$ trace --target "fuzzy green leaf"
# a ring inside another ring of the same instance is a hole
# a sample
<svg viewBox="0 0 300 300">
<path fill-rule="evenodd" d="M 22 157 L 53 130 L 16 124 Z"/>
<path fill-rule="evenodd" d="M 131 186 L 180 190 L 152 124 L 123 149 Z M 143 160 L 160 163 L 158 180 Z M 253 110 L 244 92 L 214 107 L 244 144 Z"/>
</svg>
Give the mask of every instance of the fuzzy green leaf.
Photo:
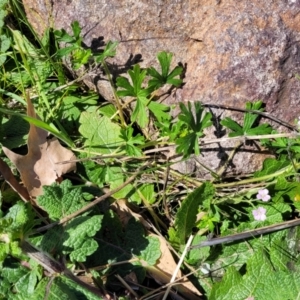
<svg viewBox="0 0 300 300">
<path fill-rule="evenodd" d="M 11 219 L 12 221 L 9 227 L 7 227 L 11 230 L 18 230 L 24 226 L 29 220 L 29 216 L 28 215 L 27 210 L 24 203 L 23 202 L 19 202 L 13 206 L 9 209 L 9 212 L 5 215 L 5 219 L 9 220 Z"/>
<path fill-rule="evenodd" d="M 9 209 L 8 213 L 5 216 L 1 221 L 0 230 L 4 232 L 11 232 L 18 235 L 23 235 L 29 230 L 30 230 L 35 223 L 34 219 L 34 215 L 33 211 L 31 207 L 28 203 L 26 203 L 19 201 Z M 6 227 L 2 229 L 1 227 L 7 222 L 4 221 L 8 221 Z"/>
<path fill-rule="evenodd" d="M 72 261 L 84 262 L 87 256 L 89 256 L 97 250 L 98 246 L 97 242 L 93 238 L 100 229 L 101 227 L 102 216 L 96 215 L 91 217 L 89 216 L 80 216 L 74 219 L 67 224 L 65 228 L 65 232 L 68 237 L 63 244 L 68 250 L 63 251 L 69 253 Z M 70 251 L 71 248 L 74 251 Z"/>
<path fill-rule="evenodd" d="M 54 278 L 54 280 L 48 277 L 43 278 L 39 283 L 33 295 L 31 296 L 30 300 L 40 300 L 45 298 L 46 291 L 49 291 L 47 300 L 76 300 L 80 299 L 85 300 L 100 300 L 99 296 L 98 296 L 86 289 L 82 287 L 75 282 L 63 276 L 58 276 Z M 49 285 L 50 280 L 53 282 Z"/>
<path fill-rule="evenodd" d="M 80 187 L 73 187 L 69 180 L 65 180 L 60 184 L 55 183 L 50 186 L 44 186 L 43 188 L 44 192 L 43 195 L 37 197 L 37 201 L 40 206 L 49 214 L 50 219 L 54 220 L 58 220 L 65 216 L 66 216 L 76 211 L 81 208 L 85 205 L 85 201 L 83 199 L 82 195 L 82 191 Z"/>
<path fill-rule="evenodd" d="M 267 255 L 260 249 L 253 254 L 249 259 L 247 263 L 247 273 L 243 276 L 233 267 L 228 268 L 225 275 L 220 283 L 215 284 L 212 290 L 210 297 L 211 300 L 235 300 L 246 299 L 249 297 L 254 297 L 254 299 L 266 300 L 271 298 L 276 300 L 287 299 L 297 299 L 300 295 L 300 278 L 299 273 L 283 272 L 285 271 L 274 270 L 274 266 L 270 262 Z"/>
<path fill-rule="evenodd" d="M 99 248 L 96 254 L 93 255 L 91 259 L 94 264 L 103 264 L 108 262 L 106 261 L 112 261 L 110 262 L 128 260 L 132 258 L 138 258 L 149 265 L 154 265 L 161 254 L 160 249 L 160 244 L 158 239 L 154 237 L 145 237 L 144 227 L 134 218 L 131 218 L 125 228 L 123 229 L 119 219 L 114 213 L 106 213 L 104 217 L 102 226 L 100 232 L 97 236 L 99 243 Z M 141 264 L 138 259 L 135 264 Z M 117 270 L 124 268 L 121 265 Z"/>
<path fill-rule="evenodd" d="M 40 274 L 33 269 L 31 270 L 20 265 L 20 264 L 8 259 L 4 268 L 1 269 L 0 276 L 0 298 L 3 299 L 14 300 L 18 300 L 33 299 L 32 296 L 34 292 L 38 279 L 40 279 Z"/>
</svg>

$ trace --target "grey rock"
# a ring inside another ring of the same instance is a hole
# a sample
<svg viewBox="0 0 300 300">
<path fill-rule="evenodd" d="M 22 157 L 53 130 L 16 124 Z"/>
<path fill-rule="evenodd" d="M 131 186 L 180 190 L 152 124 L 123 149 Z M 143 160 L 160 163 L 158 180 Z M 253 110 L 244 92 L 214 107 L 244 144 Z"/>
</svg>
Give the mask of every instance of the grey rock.
<svg viewBox="0 0 300 300">
<path fill-rule="evenodd" d="M 38 33 L 42 34 L 46 27 L 52 26 L 57 29 L 64 28 L 68 30 L 72 21 L 78 20 L 83 28 L 84 41 L 87 46 L 95 45 L 99 42 L 111 40 L 120 42 L 116 57 L 109 61 L 112 72 L 116 75 L 122 74 L 137 61 L 144 67 L 157 66 L 156 55 L 159 51 L 165 50 L 174 53 L 174 65 L 181 63 L 186 66 L 185 83 L 182 89 L 178 89 L 166 99 L 164 103 L 175 104 L 181 101 L 201 101 L 205 103 L 228 105 L 244 109 L 245 101 L 263 100 L 267 111 L 276 117 L 292 124 L 295 118 L 299 117 L 300 109 L 299 103 L 300 81 L 296 78 L 300 71 L 300 0 L 241 1 L 229 0 L 224 1 L 206 0 L 201 1 L 189 0 L 154 0 L 150 1 L 116 0 L 101 0 L 97 1 L 85 0 L 23 0 L 27 15 L 31 23 Z M 234 174 L 244 174 L 258 169 L 267 154 L 254 153 L 255 147 L 244 146 L 235 156 L 228 172 Z M 233 145 L 218 145 L 214 144 L 208 148 L 199 159 L 214 170 L 223 163 L 222 157 L 228 156 Z M 106 79 L 99 73 L 95 88 L 108 100 L 112 100 L 112 94 Z M 229 116 L 241 121 L 242 115 L 224 110 L 222 117 Z M 90 77 L 89 84 L 94 85 L 95 77 Z M 281 126 L 276 126 L 281 130 L 286 130 Z M 219 115 L 220 110 L 213 109 Z M 210 136 L 215 134 L 211 131 Z"/>
</svg>

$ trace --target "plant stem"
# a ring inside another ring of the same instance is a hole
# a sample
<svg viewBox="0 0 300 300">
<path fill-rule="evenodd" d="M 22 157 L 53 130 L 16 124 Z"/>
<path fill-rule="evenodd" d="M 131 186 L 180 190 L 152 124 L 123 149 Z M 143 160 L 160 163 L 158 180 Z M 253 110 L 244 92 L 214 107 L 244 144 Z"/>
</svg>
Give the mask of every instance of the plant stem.
<svg viewBox="0 0 300 300">
<path fill-rule="evenodd" d="M 105 61 L 104 60 L 101 62 L 106 74 L 109 80 L 111 88 L 112 88 L 115 99 L 116 104 L 118 109 L 122 127 L 126 127 L 127 126 L 124 118 L 122 107 L 120 103 L 120 100 L 118 96 L 114 87 L 114 84 L 112 80 L 110 72 Z"/>
</svg>

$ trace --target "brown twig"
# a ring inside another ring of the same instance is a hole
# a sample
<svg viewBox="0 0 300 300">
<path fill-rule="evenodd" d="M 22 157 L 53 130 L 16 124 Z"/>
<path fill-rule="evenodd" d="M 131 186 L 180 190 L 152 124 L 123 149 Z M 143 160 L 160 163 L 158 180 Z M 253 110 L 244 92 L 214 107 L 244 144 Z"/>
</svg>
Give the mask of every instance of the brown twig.
<svg viewBox="0 0 300 300">
<path fill-rule="evenodd" d="M 296 127 L 286 122 L 275 117 L 269 113 L 260 111 L 258 110 L 253 110 L 243 109 L 225 105 L 213 104 L 205 103 L 200 104 L 204 107 L 208 107 L 222 109 L 230 110 L 235 111 L 248 113 L 246 112 L 257 114 L 272 120 L 279 124 L 283 125 L 288 128 L 295 131 Z"/>
<path fill-rule="evenodd" d="M 55 276 L 62 275 L 66 276 L 66 277 L 75 282 L 82 287 L 104 300 L 110 300 L 102 294 L 100 290 L 82 281 L 77 277 L 68 269 L 61 263 L 57 261 L 48 254 L 38 249 L 30 243 L 25 240 L 21 242 L 21 247 L 24 253 L 29 257 L 34 260 L 45 269 L 49 272 L 51 276 L 55 278 Z"/>
<path fill-rule="evenodd" d="M 64 223 L 81 214 L 85 212 L 93 207 L 97 204 L 110 197 L 122 189 L 130 183 L 134 181 L 139 174 L 141 174 L 142 170 L 143 170 L 151 164 L 151 162 L 147 162 L 144 164 L 130 177 L 121 185 L 115 189 L 112 190 L 108 192 L 100 197 L 97 198 L 92 202 L 80 209 L 56 222 L 47 225 L 35 230 L 33 234 L 41 232 L 49 229 L 57 225 L 63 224 Z"/>
<path fill-rule="evenodd" d="M 216 245 L 220 244 L 233 242 L 246 239 L 256 237 L 254 236 L 262 235 L 266 234 L 296 226 L 300 225 L 300 219 L 295 219 L 297 220 L 292 220 L 277 224 L 263 227 L 247 231 L 240 233 L 235 234 L 222 237 L 216 238 L 210 240 L 204 241 L 197 245 L 192 246 L 188 249 L 193 249 Z"/>
</svg>

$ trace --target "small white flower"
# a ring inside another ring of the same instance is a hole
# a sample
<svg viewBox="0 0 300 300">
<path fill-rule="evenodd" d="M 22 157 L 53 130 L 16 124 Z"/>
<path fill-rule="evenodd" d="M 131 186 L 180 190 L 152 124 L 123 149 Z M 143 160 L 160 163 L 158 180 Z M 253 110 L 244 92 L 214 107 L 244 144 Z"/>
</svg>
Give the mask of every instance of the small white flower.
<svg viewBox="0 0 300 300">
<path fill-rule="evenodd" d="M 265 202 L 268 202 L 271 198 L 269 194 L 269 193 L 268 189 L 262 189 L 260 190 L 259 190 L 257 195 L 256 198 L 261 200 Z"/>
<path fill-rule="evenodd" d="M 254 217 L 255 220 L 260 221 L 265 221 L 267 217 L 266 216 L 266 209 L 262 207 L 258 207 L 257 209 L 252 211 L 252 213 Z"/>
</svg>

